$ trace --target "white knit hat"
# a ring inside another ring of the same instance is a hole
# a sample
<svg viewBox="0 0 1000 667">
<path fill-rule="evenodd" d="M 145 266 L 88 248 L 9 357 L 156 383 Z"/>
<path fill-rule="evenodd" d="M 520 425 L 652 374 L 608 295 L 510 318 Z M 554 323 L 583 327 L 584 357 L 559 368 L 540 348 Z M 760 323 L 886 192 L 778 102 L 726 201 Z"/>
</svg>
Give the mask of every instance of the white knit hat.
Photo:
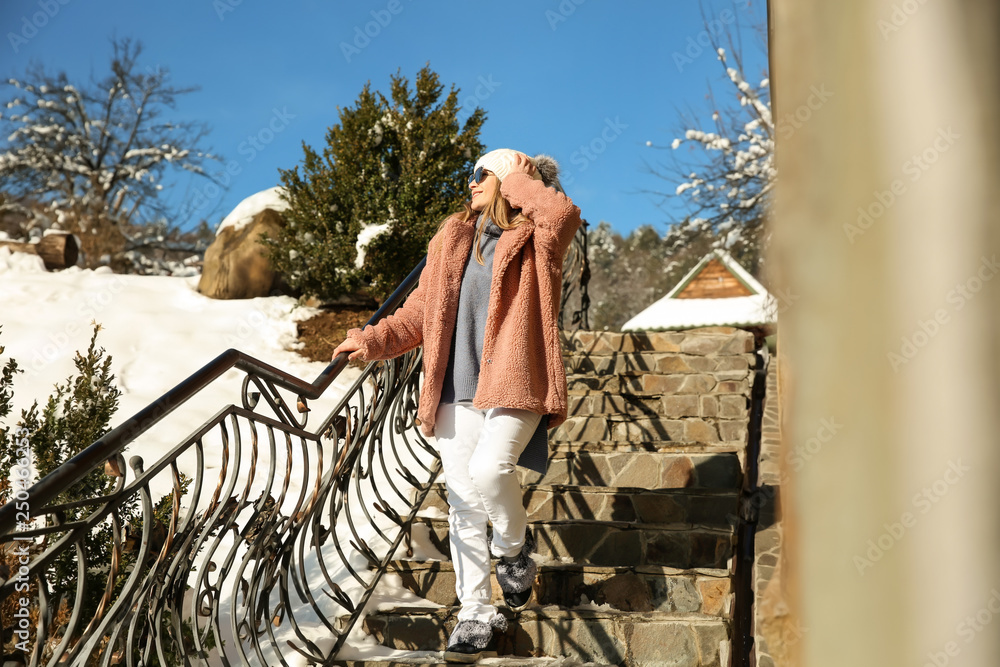
<svg viewBox="0 0 1000 667">
<path fill-rule="evenodd" d="M 489 152 L 480 157 L 474 167 L 474 171 L 480 167 L 482 167 L 494 173 L 501 182 L 511 173 L 511 169 L 514 165 L 516 156 L 522 155 L 534 164 L 534 160 L 522 152 L 510 149 L 500 148 Z M 542 174 L 536 169 L 533 175 L 534 180 L 542 180 Z"/>
</svg>

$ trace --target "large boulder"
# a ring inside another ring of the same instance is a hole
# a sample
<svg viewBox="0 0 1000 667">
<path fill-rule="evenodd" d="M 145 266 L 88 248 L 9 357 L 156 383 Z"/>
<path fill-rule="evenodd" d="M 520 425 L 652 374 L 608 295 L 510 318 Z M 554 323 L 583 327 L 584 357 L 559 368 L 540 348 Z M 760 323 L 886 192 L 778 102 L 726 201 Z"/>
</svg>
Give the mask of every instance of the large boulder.
<svg viewBox="0 0 1000 667">
<path fill-rule="evenodd" d="M 251 298 L 268 295 L 282 282 L 271 266 L 266 249 L 259 241 L 263 234 L 275 238 L 285 223 L 277 211 L 267 208 L 254 215 L 251 221 L 244 225 L 222 226 L 213 242 L 205 252 L 203 269 L 198 288 L 199 292 L 212 298 L 225 299 Z"/>
</svg>

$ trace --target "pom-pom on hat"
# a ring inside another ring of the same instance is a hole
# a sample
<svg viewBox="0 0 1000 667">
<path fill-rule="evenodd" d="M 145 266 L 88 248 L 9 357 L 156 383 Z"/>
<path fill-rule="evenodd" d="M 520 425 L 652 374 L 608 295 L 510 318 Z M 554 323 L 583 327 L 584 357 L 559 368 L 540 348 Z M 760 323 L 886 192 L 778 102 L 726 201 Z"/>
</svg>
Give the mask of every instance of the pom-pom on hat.
<svg viewBox="0 0 1000 667">
<path fill-rule="evenodd" d="M 474 170 L 482 167 L 496 175 L 501 183 L 510 173 L 517 155 L 524 155 L 537 167 L 532 177 L 536 180 L 542 180 L 547 186 L 554 187 L 558 190 L 562 191 L 558 176 L 559 167 L 557 162 L 549 156 L 541 154 L 532 158 L 526 154 L 512 149 L 501 148 L 489 152 L 480 157 L 474 166 Z"/>
</svg>

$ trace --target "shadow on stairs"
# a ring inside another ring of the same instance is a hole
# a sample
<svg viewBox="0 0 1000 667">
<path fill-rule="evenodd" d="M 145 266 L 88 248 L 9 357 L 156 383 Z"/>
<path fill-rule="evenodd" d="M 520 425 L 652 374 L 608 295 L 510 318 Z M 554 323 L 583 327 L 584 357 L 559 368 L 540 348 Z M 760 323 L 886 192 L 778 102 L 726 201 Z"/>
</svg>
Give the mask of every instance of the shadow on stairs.
<svg viewBox="0 0 1000 667">
<path fill-rule="evenodd" d="M 687 667 L 727 667 L 731 661 L 734 549 L 740 490 L 746 458 L 750 398 L 755 366 L 752 334 L 727 327 L 680 332 L 635 334 L 579 332 L 564 337 L 565 360 L 569 376 L 570 418 L 550 435 L 550 466 L 545 475 L 520 471 L 530 526 L 536 538 L 539 569 L 533 604 L 515 617 L 500 604 L 510 626 L 498 647 L 502 657 L 479 662 L 500 665 L 683 665 Z M 386 576 L 427 601 L 426 606 L 379 610 L 364 619 L 364 630 L 386 647 L 428 653 L 371 661 L 339 661 L 344 665 L 437 664 L 458 612 L 451 561 L 400 560 L 394 562 Z M 414 525 L 447 558 L 447 501 L 440 483 L 428 494 Z M 494 601 L 503 600 L 494 582 Z"/>
</svg>

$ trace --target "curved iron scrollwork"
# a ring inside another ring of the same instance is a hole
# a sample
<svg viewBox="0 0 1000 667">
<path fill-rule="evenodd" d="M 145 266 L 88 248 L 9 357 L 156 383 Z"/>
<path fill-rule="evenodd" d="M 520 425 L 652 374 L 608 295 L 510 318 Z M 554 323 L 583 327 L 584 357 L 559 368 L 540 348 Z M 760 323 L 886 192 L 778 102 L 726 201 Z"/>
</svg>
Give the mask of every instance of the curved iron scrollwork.
<svg viewBox="0 0 1000 667">
<path fill-rule="evenodd" d="M 13 501 L 0 507 L 0 609 L 4 630 L 0 643 L 28 665 L 285 665 L 292 656 L 318 664 L 331 664 L 363 614 L 391 560 L 413 554 L 409 526 L 441 467 L 436 453 L 416 428 L 421 354 L 419 348 L 395 360 L 370 364 L 316 429 L 306 430 L 310 400 L 318 399 L 348 363 L 342 354 L 310 384 L 232 349 L 223 354 L 24 492 L 31 520 L 22 520 Z M 226 405 L 177 445 L 150 465 L 140 456 L 124 457 L 128 446 L 139 451 L 163 419 L 233 367 L 246 372 L 238 405 Z M 583 229 L 567 258 L 567 292 L 580 298 L 572 323 L 586 327 L 586 233 Z M 96 473 L 113 477 L 112 490 L 72 504 L 58 501 L 60 493 Z M 419 278 L 422 261 L 369 322 L 376 322 L 400 306 Z"/>
<path fill-rule="evenodd" d="M 563 269 L 563 284 L 558 324 L 561 330 L 588 330 L 590 300 L 588 292 L 590 273 L 588 254 L 588 224 L 585 219 L 576 234 L 564 260 Z M 567 313 L 571 313 L 571 327 L 566 326 L 565 317 Z"/>
<path fill-rule="evenodd" d="M 255 410 L 262 396 L 280 421 L 288 425 L 304 429 L 307 423 L 309 410 L 305 398 L 299 396 L 296 401 L 296 412 L 302 417 L 298 417 L 289 408 L 288 402 L 284 400 L 273 382 L 268 381 L 252 374 L 247 374 L 244 378 L 241 390 L 241 399 L 243 407 L 249 410 Z M 251 386 L 256 387 L 257 391 L 251 391 Z"/>
<path fill-rule="evenodd" d="M 331 363 L 311 385 L 231 349 L 26 492 L 31 521 L 16 516 L 14 502 L 0 507 L 0 608 L 4 623 L 3 643 L 28 665 L 286 664 L 294 652 L 317 664 L 332 661 L 361 616 L 390 560 L 409 548 L 407 528 L 440 469 L 436 453 L 415 427 L 421 355 L 419 349 L 394 360 L 369 365 L 315 431 L 305 431 L 309 399 L 317 398 L 346 365 L 346 357 Z M 167 415 L 233 366 L 246 371 L 239 405 L 227 405 L 184 440 L 149 466 L 140 456 L 122 456 L 128 445 L 140 450 L 145 436 Z M 111 492 L 69 504 L 55 501 L 61 491 L 95 472 L 115 478 Z M 370 321 L 377 321 L 400 305 L 417 280 L 421 264 Z M 100 532 L 105 547 L 97 553 L 88 544 Z M 20 599 L 28 600 L 23 623 L 18 616 Z"/>
</svg>

